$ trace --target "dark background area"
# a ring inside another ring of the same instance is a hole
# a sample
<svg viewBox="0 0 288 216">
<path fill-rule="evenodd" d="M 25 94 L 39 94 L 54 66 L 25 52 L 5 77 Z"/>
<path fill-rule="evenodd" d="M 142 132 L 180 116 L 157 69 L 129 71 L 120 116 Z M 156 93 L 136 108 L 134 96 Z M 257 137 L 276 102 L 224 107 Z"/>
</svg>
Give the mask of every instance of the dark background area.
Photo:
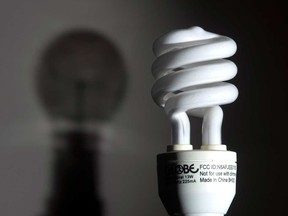
<svg viewBox="0 0 288 216">
<path fill-rule="evenodd" d="M 101 144 L 100 148 L 98 181 L 105 206 L 105 215 L 167 215 L 157 195 L 156 174 L 156 154 L 165 151 L 165 147 L 170 141 L 169 124 L 164 112 L 153 103 L 150 93 L 153 80 L 150 70 L 154 57 L 152 53 L 152 44 L 155 38 L 168 31 L 198 25 L 209 31 L 228 36 L 234 39 L 239 47 L 232 59 L 238 67 L 238 75 L 231 81 L 239 90 L 239 97 L 233 104 L 224 106 L 223 143 L 238 154 L 238 168 L 237 193 L 227 215 L 232 216 L 268 215 L 285 214 L 285 202 L 287 198 L 286 163 L 285 159 L 287 124 L 286 126 L 287 94 L 286 80 L 287 56 L 287 9 L 281 1 L 155 1 L 100 1 L 84 0 L 80 2 L 64 0 L 39 1 L 1 0 L 0 5 L 0 134 L 0 215 L 15 216 L 39 215 L 45 211 L 51 187 L 52 172 L 53 144 L 52 131 L 56 129 L 55 123 L 41 107 L 35 87 L 35 75 L 44 51 L 54 39 L 66 32 L 76 29 L 86 29 L 105 35 L 119 51 L 126 66 L 128 82 L 125 96 L 120 107 L 112 120 L 105 124 L 94 121 L 90 122 L 107 141 Z M 199 122 L 192 123 L 192 130 L 199 131 Z M 192 137 L 193 142 L 199 141 L 199 133 Z"/>
</svg>

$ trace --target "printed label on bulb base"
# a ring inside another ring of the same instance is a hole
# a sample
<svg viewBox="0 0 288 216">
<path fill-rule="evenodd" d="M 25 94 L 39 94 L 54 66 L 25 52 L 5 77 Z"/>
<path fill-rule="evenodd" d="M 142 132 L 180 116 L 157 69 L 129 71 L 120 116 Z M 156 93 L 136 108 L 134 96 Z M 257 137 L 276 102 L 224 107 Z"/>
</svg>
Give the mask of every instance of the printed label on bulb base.
<svg viewBox="0 0 288 216">
<path fill-rule="evenodd" d="M 165 176 L 166 184 L 183 184 L 204 183 L 236 183 L 236 175 L 237 167 L 236 163 L 230 164 L 232 163 L 206 162 L 191 162 L 187 161 L 181 163 L 177 162 L 169 162 L 163 167 L 165 170 Z"/>
<path fill-rule="evenodd" d="M 192 150 L 190 151 L 177 151 L 164 153 L 157 156 L 158 186 L 158 190 L 161 200 L 169 214 L 170 215 L 188 215 L 210 213 L 222 215 L 225 215 L 235 195 L 236 191 L 237 158 L 236 153 L 231 151 L 209 150 Z"/>
</svg>

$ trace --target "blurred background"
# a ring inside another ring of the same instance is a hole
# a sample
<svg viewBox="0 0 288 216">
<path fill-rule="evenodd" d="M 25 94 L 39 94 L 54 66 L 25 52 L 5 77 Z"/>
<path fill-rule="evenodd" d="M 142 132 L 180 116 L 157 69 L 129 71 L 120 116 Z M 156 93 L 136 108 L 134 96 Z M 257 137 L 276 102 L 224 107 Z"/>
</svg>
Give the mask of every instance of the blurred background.
<svg viewBox="0 0 288 216">
<path fill-rule="evenodd" d="M 94 207 L 93 214 L 84 213 L 81 215 L 100 215 L 111 216 L 134 215 L 141 216 L 152 215 L 163 216 L 167 214 L 157 194 L 156 164 L 156 154 L 164 152 L 170 140 L 169 123 L 163 111 L 153 103 L 150 92 L 153 81 L 150 68 L 153 61 L 152 44 L 155 38 L 168 31 L 198 25 L 209 31 L 228 36 L 234 39 L 238 45 L 238 52 L 231 59 L 238 65 L 238 74 L 231 82 L 239 88 L 239 98 L 233 104 L 224 106 L 223 143 L 238 154 L 238 175 L 237 194 L 227 215 L 236 216 L 282 214 L 287 200 L 286 165 L 284 151 L 286 130 L 287 92 L 285 71 L 287 67 L 287 14 L 283 3 L 258 1 L 171 1 L 149 0 L 143 1 L 51 0 L 47 1 L 31 0 L 0 0 L 0 211 L 0 215 L 13 216 L 67 215 L 77 204 L 85 208 Z M 192 121 L 192 144 L 200 143 L 200 121 Z M 83 185 L 87 186 L 81 195 L 76 189 Z"/>
</svg>

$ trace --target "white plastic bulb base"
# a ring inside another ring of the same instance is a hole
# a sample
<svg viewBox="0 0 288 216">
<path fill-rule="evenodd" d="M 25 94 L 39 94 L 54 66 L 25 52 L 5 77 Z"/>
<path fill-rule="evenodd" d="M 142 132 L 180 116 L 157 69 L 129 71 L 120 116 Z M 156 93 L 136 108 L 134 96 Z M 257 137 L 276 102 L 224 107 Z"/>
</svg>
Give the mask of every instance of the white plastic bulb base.
<svg viewBox="0 0 288 216">
<path fill-rule="evenodd" d="M 226 214 L 235 195 L 236 191 L 236 173 L 237 169 L 236 158 L 236 153 L 231 151 L 226 151 L 226 145 L 219 145 L 215 148 L 216 145 L 202 146 L 201 150 L 173 150 L 173 148 L 168 148 L 169 152 L 160 154 L 157 157 L 158 187 L 160 197 L 166 209 L 171 216 L 222 216 Z M 193 147 L 190 145 L 186 145 L 188 149 Z M 177 144 L 176 149 L 179 149 Z"/>
</svg>

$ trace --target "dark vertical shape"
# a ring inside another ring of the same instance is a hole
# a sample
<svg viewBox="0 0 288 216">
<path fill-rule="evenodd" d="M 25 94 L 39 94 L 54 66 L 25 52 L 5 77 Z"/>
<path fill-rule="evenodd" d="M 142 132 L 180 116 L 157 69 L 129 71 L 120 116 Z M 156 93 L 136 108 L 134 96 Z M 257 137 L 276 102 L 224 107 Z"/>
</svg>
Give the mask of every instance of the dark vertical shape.
<svg viewBox="0 0 288 216">
<path fill-rule="evenodd" d="M 76 112 L 74 113 L 78 114 L 75 116 L 75 121 L 80 125 L 82 125 L 83 121 L 85 118 L 85 113 L 83 106 L 85 103 L 85 88 L 87 85 L 86 83 L 82 81 L 78 81 L 75 85 L 76 85 L 75 90 L 76 88 L 75 108 Z"/>
<path fill-rule="evenodd" d="M 98 152 L 96 149 L 99 139 L 96 135 L 78 130 L 75 130 L 56 134 L 56 144 L 54 147 L 54 155 L 52 191 L 52 195 L 49 201 L 48 211 L 46 216 L 70 216 L 72 215 L 99 216 L 103 215 L 102 201 L 100 197 L 99 188 L 99 160 Z"/>
<path fill-rule="evenodd" d="M 40 61 L 36 76 L 36 86 L 40 101 L 54 125 L 55 125 L 54 131 L 59 131 L 54 134 L 53 157 L 52 186 L 44 216 L 93 216 L 103 216 L 103 211 L 102 202 L 100 198 L 99 171 L 99 149 L 100 141 L 98 136 L 90 130 L 86 130 L 85 126 L 99 124 L 110 120 L 122 101 L 126 87 L 126 73 L 121 55 L 113 43 L 108 39 L 102 35 L 88 29 L 80 29 L 67 32 L 62 34 L 50 43 L 44 51 Z"/>
</svg>

